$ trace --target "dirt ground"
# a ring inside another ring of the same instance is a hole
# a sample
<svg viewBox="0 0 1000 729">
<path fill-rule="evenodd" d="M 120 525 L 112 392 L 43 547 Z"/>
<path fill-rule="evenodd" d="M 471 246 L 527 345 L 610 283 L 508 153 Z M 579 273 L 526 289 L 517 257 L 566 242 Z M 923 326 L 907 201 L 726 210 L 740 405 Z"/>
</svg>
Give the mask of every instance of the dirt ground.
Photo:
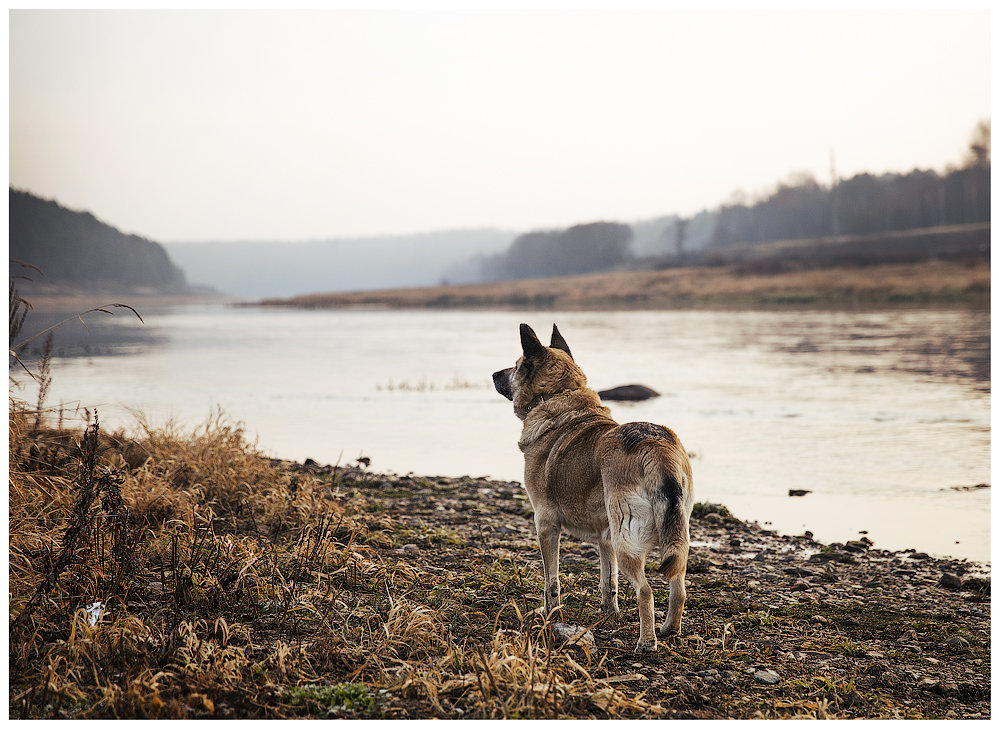
<svg viewBox="0 0 1000 729">
<path fill-rule="evenodd" d="M 724 507 L 698 505 L 692 525 L 692 546 L 683 634 L 649 656 L 632 653 L 639 627 L 634 592 L 622 581 L 622 616 L 605 622 L 599 612 L 597 549 L 563 535 L 561 564 L 565 623 L 590 628 L 594 638 L 559 650 L 583 654 L 598 667 L 590 676 L 663 709 L 656 715 L 680 718 L 765 718 L 803 716 L 851 718 L 990 718 L 990 586 L 987 567 L 962 560 L 938 559 L 915 551 L 887 552 L 864 540 L 824 546 L 807 536 L 785 536 L 733 517 Z M 460 598 L 465 592 L 488 624 L 497 617 L 488 609 L 510 599 L 526 614 L 541 603 L 540 564 L 527 496 L 518 483 L 465 478 L 369 475 L 357 469 L 353 475 L 375 505 L 398 520 L 401 545 L 383 550 L 384 559 L 402 561 L 432 577 L 427 593 L 443 589 Z M 506 582 L 478 595 L 474 593 L 486 572 L 506 571 Z M 667 585 L 651 575 L 659 618 L 667 602 Z M 413 704 L 396 707 L 402 716 L 430 716 Z M 284 465 L 292 469 L 322 473 L 330 467 Z"/>
</svg>

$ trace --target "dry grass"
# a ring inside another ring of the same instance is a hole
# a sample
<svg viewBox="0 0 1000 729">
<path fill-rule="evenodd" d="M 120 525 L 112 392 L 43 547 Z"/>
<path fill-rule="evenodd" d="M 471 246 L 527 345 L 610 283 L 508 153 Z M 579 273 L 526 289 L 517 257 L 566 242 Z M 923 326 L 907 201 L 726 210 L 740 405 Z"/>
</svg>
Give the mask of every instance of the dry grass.
<svg viewBox="0 0 1000 729">
<path fill-rule="evenodd" d="M 865 266 L 844 266 L 756 273 L 756 267 L 745 265 L 622 272 L 456 286 L 308 295 L 284 300 L 264 300 L 265 305 L 311 308 L 376 306 L 406 308 L 439 307 L 468 308 L 491 308 L 514 307 L 571 309 L 604 308 L 662 308 L 760 306 L 834 306 L 944 304 L 988 306 L 990 286 L 990 264 L 985 259 L 965 262 L 935 261 Z"/>
<path fill-rule="evenodd" d="M 324 478 L 283 468 L 261 455 L 222 414 L 192 433 L 142 424 L 136 437 L 103 433 L 96 422 L 84 433 L 31 428 L 34 416 L 12 399 L 10 417 L 10 714 L 14 717 L 292 717 L 297 716 L 480 717 L 638 716 L 656 714 L 660 708 L 600 679 L 600 659 L 571 649 L 556 650 L 536 615 L 524 615 L 516 605 L 470 614 L 469 606 L 441 587 L 441 573 L 419 563 L 391 557 L 407 532 L 365 495 L 366 473 L 344 469 Z M 476 597 L 502 605 L 504 585 L 496 573 Z M 85 607 L 102 602 L 104 613 L 96 623 Z"/>
</svg>

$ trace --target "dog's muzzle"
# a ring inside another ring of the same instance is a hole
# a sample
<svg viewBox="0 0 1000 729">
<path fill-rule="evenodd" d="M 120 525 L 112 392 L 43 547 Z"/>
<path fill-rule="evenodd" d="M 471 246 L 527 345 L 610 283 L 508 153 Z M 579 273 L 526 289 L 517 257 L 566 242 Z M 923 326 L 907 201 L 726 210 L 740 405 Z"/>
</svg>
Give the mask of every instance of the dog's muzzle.
<svg viewBox="0 0 1000 729">
<path fill-rule="evenodd" d="M 513 400 L 510 378 L 511 376 L 512 368 L 498 371 L 492 374 L 495 390 L 509 400 Z"/>
</svg>

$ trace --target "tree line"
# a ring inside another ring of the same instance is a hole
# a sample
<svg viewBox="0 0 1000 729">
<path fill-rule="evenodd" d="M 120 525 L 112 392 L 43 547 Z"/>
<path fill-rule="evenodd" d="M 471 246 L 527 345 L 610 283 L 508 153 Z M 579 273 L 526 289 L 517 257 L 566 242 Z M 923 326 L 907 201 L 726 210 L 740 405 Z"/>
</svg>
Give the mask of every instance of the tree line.
<svg viewBox="0 0 1000 729">
<path fill-rule="evenodd" d="M 579 274 L 609 270 L 627 260 L 634 232 L 630 225 L 613 222 L 597 222 L 572 226 L 566 230 L 534 231 L 518 236 L 507 251 L 484 259 L 482 263 L 483 277 L 488 280 L 499 280 Z"/>
<path fill-rule="evenodd" d="M 742 193 L 713 211 L 703 211 L 690 218 L 669 216 L 631 225 L 614 222 L 589 223 L 562 230 L 534 231 L 518 236 L 507 251 L 482 260 L 483 279 L 497 280 L 566 275 L 612 270 L 640 256 L 675 254 L 706 248 L 845 235 L 861 235 L 990 221 L 990 121 L 978 124 L 962 165 L 940 174 L 929 170 L 873 175 L 865 172 L 824 187 L 809 174 L 796 174 L 763 197 L 750 202 Z"/>
<path fill-rule="evenodd" d="M 125 234 L 97 219 L 90 213 L 69 210 L 52 201 L 9 188 L 9 258 L 36 267 L 42 273 L 30 275 L 35 283 L 70 287 L 82 290 L 108 290 L 151 289 L 163 293 L 187 293 L 189 289 L 184 273 L 170 259 L 164 248 L 160 244 L 138 236 Z M 10 275 L 22 275 L 26 272 L 18 263 L 10 263 Z"/>
</svg>

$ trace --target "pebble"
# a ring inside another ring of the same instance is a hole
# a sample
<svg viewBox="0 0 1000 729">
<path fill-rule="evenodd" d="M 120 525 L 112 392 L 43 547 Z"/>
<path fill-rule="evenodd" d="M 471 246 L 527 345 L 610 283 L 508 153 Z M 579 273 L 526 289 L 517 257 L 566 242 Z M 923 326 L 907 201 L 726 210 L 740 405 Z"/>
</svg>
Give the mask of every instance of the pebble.
<svg viewBox="0 0 1000 729">
<path fill-rule="evenodd" d="M 954 648 L 964 650 L 968 650 L 970 647 L 970 642 L 966 639 L 957 635 L 945 641 L 944 645 L 950 648 Z"/>
<path fill-rule="evenodd" d="M 401 551 L 406 552 L 411 552 L 419 550 L 419 546 L 414 543 L 409 543 L 401 546 Z"/>
<path fill-rule="evenodd" d="M 772 685 L 777 684 L 780 680 L 780 676 L 772 670 L 767 669 L 765 670 L 757 670 L 753 675 L 755 680 L 760 683 L 768 685 Z"/>
<path fill-rule="evenodd" d="M 909 555 L 910 559 L 919 560 L 927 560 L 931 558 L 927 553 L 921 552 L 915 552 Z"/>
<path fill-rule="evenodd" d="M 594 647 L 596 643 L 593 632 L 581 626 L 558 622 L 553 622 L 550 626 L 551 631 L 556 640 L 560 643 L 566 643 L 571 642 L 577 646 L 583 646 Z"/>
<path fill-rule="evenodd" d="M 917 641 L 917 636 L 915 630 L 909 629 L 903 633 L 900 637 L 897 642 L 904 643 L 902 642 Z"/>
</svg>

